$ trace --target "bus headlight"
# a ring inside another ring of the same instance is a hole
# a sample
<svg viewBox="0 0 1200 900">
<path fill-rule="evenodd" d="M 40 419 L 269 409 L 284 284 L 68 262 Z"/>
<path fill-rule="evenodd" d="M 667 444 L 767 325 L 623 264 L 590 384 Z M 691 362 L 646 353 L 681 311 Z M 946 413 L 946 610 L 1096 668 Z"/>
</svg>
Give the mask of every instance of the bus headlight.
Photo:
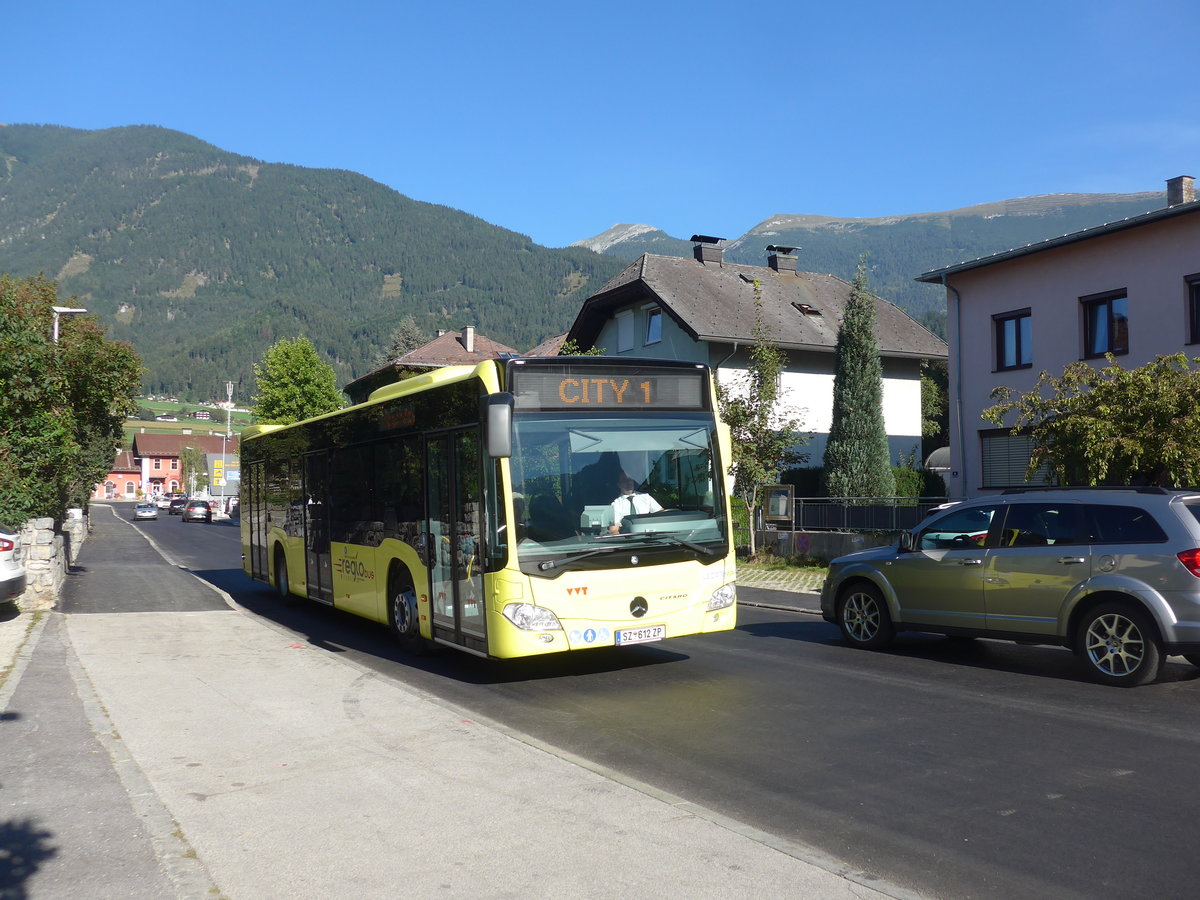
<svg viewBox="0 0 1200 900">
<path fill-rule="evenodd" d="M 503 615 L 520 629 L 530 631 L 562 630 L 561 624 L 555 615 L 549 609 L 529 604 L 508 604 L 503 611 Z"/>
<path fill-rule="evenodd" d="M 708 601 L 707 610 L 712 611 L 726 608 L 733 605 L 736 601 L 736 589 L 735 584 L 731 583 L 723 586 L 713 593 Z"/>
</svg>

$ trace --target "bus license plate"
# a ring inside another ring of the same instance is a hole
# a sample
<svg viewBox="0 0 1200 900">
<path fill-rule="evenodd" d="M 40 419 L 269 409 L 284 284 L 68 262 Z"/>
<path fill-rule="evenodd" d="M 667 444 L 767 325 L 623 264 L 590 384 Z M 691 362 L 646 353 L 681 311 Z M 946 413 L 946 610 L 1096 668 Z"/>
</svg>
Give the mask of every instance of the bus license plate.
<svg viewBox="0 0 1200 900">
<path fill-rule="evenodd" d="M 666 627 L 662 624 L 638 628 L 617 630 L 615 644 L 619 646 L 663 640 L 666 636 Z"/>
</svg>

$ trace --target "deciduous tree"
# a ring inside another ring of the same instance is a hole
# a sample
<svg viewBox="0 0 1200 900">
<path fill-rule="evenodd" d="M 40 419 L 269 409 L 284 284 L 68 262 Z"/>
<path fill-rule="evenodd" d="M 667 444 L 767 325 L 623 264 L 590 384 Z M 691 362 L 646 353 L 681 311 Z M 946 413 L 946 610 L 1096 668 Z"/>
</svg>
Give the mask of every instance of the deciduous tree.
<svg viewBox="0 0 1200 900">
<path fill-rule="evenodd" d="M 342 396 L 336 386 L 336 377 L 332 366 L 321 359 L 311 341 L 304 335 L 293 340 L 281 339 L 269 348 L 262 358 L 253 368 L 257 383 L 257 392 L 252 403 L 252 412 L 258 423 L 287 424 L 338 410 L 343 404 Z"/>
<path fill-rule="evenodd" d="M 1070 363 L 1057 378 L 1043 370 L 1032 390 L 1023 394 L 1002 386 L 991 392 L 996 404 L 983 411 L 984 420 L 1032 438 L 1033 448 L 1026 477 L 1031 480 L 1043 463 L 1061 484 L 1127 483 L 1166 486 L 1194 486 L 1200 484 L 1200 386 L 1200 358 L 1189 361 L 1183 353 L 1160 357 L 1136 369 L 1124 369 L 1108 354 L 1107 365 L 1099 369 L 1085 362 Z"/>
<path fill-rule="evenodd" d="M 130 345 L 109 341 L 92 317 L 61 317 L 58 343 L 52 341 L 54 306 L 58 304 L 56 283 L 40 276 L 22 279 L 0 275 L 0 386 L 0 504 L 0 519 L 16 525 L 38 515 L 61 519 L 67 507 L 84 505 L 92 489 L 111 468 L 125 417 L 134 413 L 143 368 Z"/>
<path fill-rule="evenodd" d="M 800 419 L 788 416 L 780 407 L 780 377 L 786 362 L 786 356 L 774 342 L 764 316 L 761 286 L 757 279 L 753 283 L 755 311 L 754 342 L 745 374 L 718 384 L 718 399 L 722 418 L 731 429 L 734 485 L 734 492 L 744 504 L 750 519 L 750 554 L 756 553 L 753 522 L 756 490 L 759 485 L 776 482 L 782 470 L 806 460 L 808 456 L 799 449 L 808 441 L 808 435 L 802 432 Z"/>
</svg>

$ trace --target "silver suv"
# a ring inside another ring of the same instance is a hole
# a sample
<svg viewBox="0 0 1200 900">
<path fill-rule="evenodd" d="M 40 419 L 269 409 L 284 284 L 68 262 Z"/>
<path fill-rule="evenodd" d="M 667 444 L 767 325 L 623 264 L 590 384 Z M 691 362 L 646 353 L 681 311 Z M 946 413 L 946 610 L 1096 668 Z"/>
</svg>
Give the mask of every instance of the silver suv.
<svg viewBox="0 0 1200 900">
<path fill-rule="evenodd" d="M 1075 651 L 1093 679 L 1109 685 L 1134 686 L 1157 680 L 1167 655 L 1180 655 L 1200 667 L 1200 493 L 1149 488 L 1024 490 L 962 502 L 934 512 L 910 532 L 901 535 L 898 547 L 869 549 L 833 560 L 820 596 L 823 618 L 838 625 L 849 645 L 870 649 L 884 648 L 898 631 L 907 630 L 1067 646 Z"/>
</svg>

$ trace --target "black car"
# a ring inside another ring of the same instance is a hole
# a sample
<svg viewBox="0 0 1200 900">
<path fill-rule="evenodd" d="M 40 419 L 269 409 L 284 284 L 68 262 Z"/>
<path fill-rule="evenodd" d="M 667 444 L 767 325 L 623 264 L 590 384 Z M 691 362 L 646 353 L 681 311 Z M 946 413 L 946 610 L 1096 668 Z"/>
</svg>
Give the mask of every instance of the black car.
<svg viewBox="0 0 1200 900">
<path fill-rule="evenodd" d="M 189 498 L 183 497 L 171 500 L 168 510 L 169 515 L 181 515 L 187 504 Z"/>
</svg>

